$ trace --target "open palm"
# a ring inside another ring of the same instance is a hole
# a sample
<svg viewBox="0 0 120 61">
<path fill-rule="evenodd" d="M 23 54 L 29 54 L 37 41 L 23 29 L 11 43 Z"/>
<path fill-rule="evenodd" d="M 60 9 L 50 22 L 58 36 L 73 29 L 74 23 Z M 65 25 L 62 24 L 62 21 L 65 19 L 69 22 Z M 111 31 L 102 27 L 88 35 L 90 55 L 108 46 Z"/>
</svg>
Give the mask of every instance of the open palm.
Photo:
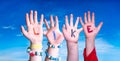
<svg viewBox="0 0 120 61">
<path fill-rule="evenodd" d="M 80 18 L 81 25 L 83 26 L 84 32 L 87 38 L 91 38 L 90 37 L 94 38 L 96 36 L 100 29 L 103 23 L 101 22 L 98 26 L 97 28 L 95 25 L 94 13 L 92 13 L 92 20 L 90 17 L 90 11 L 88 11 L 88 19 L 85 12 L 84 17 L 84 19 L 85 23 L 82 22 L 82 18 Z"/>
<path fill-rule="evenodd" d="M 79 34 L 82 30 L 82 28 L 78 29 L 77 28 L 79 20 L 79 18 L 78 16 L 75 24 L 73 27 L 73 15 L 71 13 L 70 20 L 70 25 L 68 22 L 68 17 L 66 15 L 65 20 L 66 21 L 65 26 L 64 24 L 62 31 L 63 29 L 63 32 L 64 36 L 67 41 L 76 42 L 78 41 L 79 35 Z"/>
<path fill-rule="evenodd" d="M 62 33 L 60 32 L 59 28 L 58 17 L 56 16 L 55 18 L 56 24 L 54 24 L 54 21 L 52 16 L 50 16 L 50 19 L 51 27 L 49 26 L 47 20 L 45 18 L 45 21 L 44 21 L 46 25 L 47 29 L 46 36 L 48 39 L 49 43 L 54 45 L 58 45 L 62 42 L 64 38 Z"/>
<path fill-rule="evenodd" d="M 34 12 L 34 18 L 33 15 L 33 11 L 30 12 L 30 18 L 27 12 L 26 17 L 26 21 L 28 30 L 26 31 L 24 27 L 22 26 L 21 25 L 22 32 L 26 38 L 27 37 L 32 43 L 42 43 L 43 35 L 43 31 L 42 27 L 43 23 L 43 15 L 41 15 L 40 23 L 38 23 L 37 15 L 37 11 Z"/>
</svg>

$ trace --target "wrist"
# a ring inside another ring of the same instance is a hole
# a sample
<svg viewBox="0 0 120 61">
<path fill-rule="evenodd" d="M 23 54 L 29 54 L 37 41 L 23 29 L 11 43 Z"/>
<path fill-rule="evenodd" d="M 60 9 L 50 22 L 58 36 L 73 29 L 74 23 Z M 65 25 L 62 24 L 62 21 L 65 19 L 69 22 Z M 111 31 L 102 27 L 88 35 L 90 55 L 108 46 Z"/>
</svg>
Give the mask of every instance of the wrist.
<svg viewBox="0 0 120 61">
<path fill-rule="evenodd" d="M 55 54 L 59 53 L 59 48 L 61 48 L 61 45 L 56 45 L 58 44 L 54 45 L 56 44 L 50 44 L 48 41 L 47 46 L 48 44 L 48 49 L 47 50 L 49 54 L 52 54 L 57 53 Z M 53 51 L 54 51 L 54 52 L 53 53 Z"/>
<path fill-rule="evenodd" d="M 71 42 L 67 42 L 67 46 L 68 52 L 74 50 L 78 49 L 78 43 Z"/>
<path fill-rule="evenodd" d="M 89 37 L 91 38 L 86 38 L 86 42 L 85 47 L 86 45 L 86 55 L 88 56 L 94 48 L 95 46 L 95 37 Z"/>
<path fill-rule="evenodd" d="M 86 47 L 89 47 L 94 46 L 95 40 L 94 42 L 95 38 L 86 38 Z"/>
<path fill-rule="evenodd" d="M 54 48 L 49 48 L 45 51 L 46 55 L 46 61 L 59 61 L 60 60 L 59 53 L 59 49 L 56 48 L 52 49 Z M 54 52 L 53 53 L 53 51 L 54 51 Z"/>
<path fill-rule="evenodd" d="M 58 52 L 59 54 L 59 48 L 51 48 L 49 47 L 46 51 L 51 55 L 57 57 L 55 56 L 59 56 Z"/>
<path fill-rule="evenodd" d="M 79 56 L 78 49 L 78 43 L 71 42 L 67 42 L 67 52 L 68 50 L 67 54 L 68 58 L 67 56 L 67 61 L 79 61 L 79 59 L 78 54 Z"/>
<path fill-rule="evenodd" d="M 30 41 L 31 46 L 33 44 L 42 44 L 42 41 L 40 40 L 30 40 L 31 42 Z"/>
<path fill-rule="evenodd" d="M 86 37 L 86 41 L 94 41 L 95 39 L 95 37 Z"/>
<path fill-rule="evenodd" d="M 32 50 L 42 50 L 42 44 L 31 44 L 30 47 Z"/>
<path fill-rule="evenodd" d="M 54 47 L 55 45 L 54 49 L 52 46 L 51 48 L 49 44 L 48 47 L 48 48 L 45 53 L 46 53 L 46 60 L 48 61 L 52 61 L 50 60 L 55 61 L 53 60 L 58 61 L 59 61 L 60 57 L 59 56 L 59 49 L 55 44 Z"/>
<path fill-rule="evenodd" d="M 61 48 L 61 45 L 59 44 L 51 44 L 48 42 L 47 46 L 48 44 L 48 48 L 45 53 L 46 53 L 46 59 L 49 60 L 56 60 L 54 61 L 59 60 L 59 48 Z"/>
<path fill-rule="evenodd" d="M 27 51 L 31 57 L 36 56 L 42 56 L 42 52 L 44 52 L 40 49 L 32 49 L 29 47 L 28 46 Z"/>
<path fill-rule="evenodd" d="M 73 47 L 78 45 L 78 42 L 71 42 L 67 41 L 67 45 Z"/>
</svg>

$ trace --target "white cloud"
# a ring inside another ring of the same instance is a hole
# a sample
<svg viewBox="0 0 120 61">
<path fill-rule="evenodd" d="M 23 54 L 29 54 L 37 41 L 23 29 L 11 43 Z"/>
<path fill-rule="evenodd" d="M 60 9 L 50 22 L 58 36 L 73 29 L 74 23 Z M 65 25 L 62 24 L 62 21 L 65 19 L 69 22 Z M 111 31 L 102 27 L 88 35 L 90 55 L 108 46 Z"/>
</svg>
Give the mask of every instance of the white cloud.
<svg viewBox="0 0 120 61">
<path fill-rule="evenodd" d="M 22 32 L 21 34 L 17 34 L 16 36 L 21 37 L 19 36 L 23 36 Z"/>
<path fill-rule="evenodd" d="M 102 38 L 99 38 L 95 40 L 95 42 L 96 48 L 98 53 L 106 53 L 110 51 L 110 50 L 114 48 L 114 46 L 108 43 Z"/>
<path fill-rule="evenodd" d="M 14 26 L 4 26 L 1 28 L 5 29 L 9 29 L 13 30 L 16 29 Z"/>
<path fill-rule="evenodd" d="M 96 38 L 95 41 L 95 46 L 98 54 L 99 53 L 106 53 L 110 51 L 115 48 L 115 46 L 108 43 L 108 41 L 107 43 L 105 39 L 101 38 Z M 80 41 L 79 44 L 79 51 L 83 51 L 83 50 L 85 47 L 85 41 Z"/>
</svg>

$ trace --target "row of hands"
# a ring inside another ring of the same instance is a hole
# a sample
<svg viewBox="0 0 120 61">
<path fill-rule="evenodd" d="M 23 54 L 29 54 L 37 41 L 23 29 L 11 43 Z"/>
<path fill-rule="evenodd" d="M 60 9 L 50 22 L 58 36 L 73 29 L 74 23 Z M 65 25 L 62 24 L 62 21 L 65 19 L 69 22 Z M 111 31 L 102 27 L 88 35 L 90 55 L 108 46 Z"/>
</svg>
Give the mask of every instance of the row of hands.
<svg viewBox="0 0 120 61">
<path fill-rule="evenodd" d="M 78 41 L 79 35 L 81 31 L 85 31 L 84 32 L 86 39 L 92 39 L 94 40 L 99 31 L 102 26 L 103 22 L 100 22 L 100 23 L 96 28 L 95 23 L 95 16 L 93 12 L 91 17 L 90 12 L 89 10 L 88 13 L 84 13 L 84 22 L 83 22 L 81 17 L 77 17 L 75 24 L 73 24 L 73 14 L 70 15 L 70 22 L 69 24 L 68 16 L 65 16 L 65 23 L 62 28 L 62 33 L 59 29 L 59 21 L 57 16 L 56 15 L 53 19 L 53 16 L 50 16 L 50 26 L 47 20 L 45 19 L 43 13 L 40 18 L 40 22 L 38 22 L 37 13 L 37 11 L 34 11 L 34 14 L 32 10 L 31 9 L 30 14 L 26 13 L 26 18 L 27 30 L 25 30 L 25 29 L 22 25 L 21 28 L 22 32 L 25 37 L 29 39 L 32 44 L 42 44 L 43 39 L 43 35 L 46 35 L 47 39 L 48 37 L 48 42 L 51 44 L 55 45 L 59 45 L 64 39 L 65 38 L 68 43 L 70 42 L 77 43 Z M 44 31 L 43 30 L 43 25 L 45 22 L 46 28 L 48 30 Z M 82 27 L 78 29 L 78 26 L 79 20 L 80 22 L 82 26 Z"/>
</svg>

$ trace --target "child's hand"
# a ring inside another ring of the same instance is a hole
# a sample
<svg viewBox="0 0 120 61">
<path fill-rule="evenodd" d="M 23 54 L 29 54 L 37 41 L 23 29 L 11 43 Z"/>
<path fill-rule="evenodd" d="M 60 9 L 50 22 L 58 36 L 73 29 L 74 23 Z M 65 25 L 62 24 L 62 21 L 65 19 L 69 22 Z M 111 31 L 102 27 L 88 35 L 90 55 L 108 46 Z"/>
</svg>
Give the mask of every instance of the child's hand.
<svg viewBox="0 0 120 61">
<path fill-rule="evenodd" d="M 70 42 L 76 42 L 74 43 L 78 42 L 79 34 L 83 29 L 82 28 L 78 29 L 77 28 L 79 20 L 79 18 L 78 16 L 75 24 L 74 26 L 73 23 L 73 15 L 71 13 L 70 18 L 70 25 L 68 22 L 68 16 L 65 17 L 65 20 L 66 22 L 62 29 L 63 31 L 64 36 L 67 41 Z"/>
<path fill-rule="evenodd" d="M 92 38 L 93 40 L 97 34 L 102 26 L 103 22 L 101 22 L 98 26 L 97 28 L 95 25 L 94 13 L 92 13 L 92 20 L 90 16 L 90 11 L 88 11 L 88 17 L 87 17 L 85 12 L 84 17 L 84 19 L 85 23 L 82 22 L 82 18 L 80 16 L 80 20 L 81 24 L 83 27 L 86 38 L 87 39 L 91 38 L 90 39 Z"/>
<path fill-rule="evenodd" d="M 42 27 L 43 23 L 43 19 L 44 19 L 43 15 L 41 15 L 40 22 L 41 23 L 38 22 L 37 15 L 37 11 L 34 12 L 34 18 L 33 15 L 33 11 L 30 12 L 30 18 L 28 13 L 27 12 L 26 17 L 26 22 L 28 30 L 24 30 L 26 29 L 22 26 L 21 27 L 23 35 L 28 38 L 31 42 L 33 44 L 38 44 L 42 43 L 43 35 L 43 28 Z"/>
<path fill-rule="evenodd" d="M 44 21 L 46 25 L 47 29 L 47 32 L 45 32 L 46 37 L 47 36 L 49 43 L 54 45 L 58 45 L 62 42 L 64 38 L 62 33 L 60 32 L 59 28 L 58 17 L 56 15 L 55 18 L 56 23 L 54 23 L 53 16 L 50 16 L 50 21 L 51 27 L 49 26 L 47 20 L 45 19 Z"/>
<path fill-rule="evenodd" d="M 92 20 L 90 16 L 90 11 L 88 11 L 88 17 L 87 17 L 85 12 L 84 17 L 84 19 L 85 23 L 82 22 L 82 18 L 80 18 L 80 21 L 84 31 L 86 38 L 86 42 L 84 43 L 86 43 L 85 47 L 86 45 L 85 49 L 86 47 L 86 53 L 85 51 L 86 55 L 87 56 L 92 52 L 95 47 L 95 42 L 94 41 L 97 34 L 102 26 L 103 23 L 101 22 L 98 26 L 97 28 L 95 25 L 94 13 L 92 13 Z"/>
</svg>

